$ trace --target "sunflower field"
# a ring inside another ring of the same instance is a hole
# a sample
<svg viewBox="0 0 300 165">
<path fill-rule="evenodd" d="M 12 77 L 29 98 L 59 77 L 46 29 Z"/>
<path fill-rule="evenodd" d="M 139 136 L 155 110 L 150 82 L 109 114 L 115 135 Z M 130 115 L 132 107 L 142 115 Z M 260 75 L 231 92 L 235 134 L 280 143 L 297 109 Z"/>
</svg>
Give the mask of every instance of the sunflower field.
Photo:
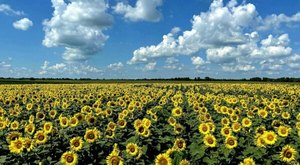
<svg viewBox="0 0 300 165">
<path fill-rule="evenodd" d="M 0 85 L 0 164 L 47 164 L 62 164 L 71 165 L 75 164 L 142 165 L 159 165 L 238 164 L 242 165 L 261 164 L 299 164 L 300 134 L 300 84 L 269 83 L 222 83 L 118 83 L 96 84 L 42 84 L 20 85 Z"/>
</svg>

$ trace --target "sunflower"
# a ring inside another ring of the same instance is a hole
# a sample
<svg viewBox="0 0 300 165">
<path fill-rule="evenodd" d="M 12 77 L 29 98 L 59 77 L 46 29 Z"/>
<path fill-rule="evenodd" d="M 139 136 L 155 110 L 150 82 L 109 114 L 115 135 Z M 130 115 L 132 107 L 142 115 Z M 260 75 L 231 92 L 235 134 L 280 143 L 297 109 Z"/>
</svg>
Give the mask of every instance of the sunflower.
<svg viewBox="0 0 300 165">
<path fill-rule="evenodd" d="M 180 124 L 175 124 L 174 129 L 175 134 L 180 134 L 184 129 L 184 127 Z"/>
<path fill-rule="evenodd" d="M 188 160 L 184 159 L 180 161 L 179 165 L 190 165 L 190 162 Z"/>
<path fill-rule="evenodd" d="M 249 118 L 245 117 L 247 118 L 243 118 L 242 121 L 242 126 L 245 127 L 250 127 L 252 124 L 252 122 Z"/>
<path fill-rule="evenodd" d="M 209 133 L 210 131 L 210 126 L 206 123 L 201 123 L 198 128 L 198 129 L 201 134 L 205 134 L 204 135 Z"/>
<path fill-rule="evenodd" d="M 203 139 L 205 146 L 211 147 L 215 147 L 217 144 L 216 137 L 215 139 L 214 135 L 208 134 L 206 134 Z"/>
<path fill-rule="evenodd" d="M 134 128 L 137 129 L 142 125 L 142 120 L 138 119 L 134 121 Z"/>
<path fill-rule="evenodd" d="M 232 149 L 236 147 L 237 147 L 238 143 L 236 137 L 230 135 L 228 136 L 227 136 L 225 140 L 225 144 L 226 148 Z"/>
<path fill-rule="evenodd" d="M 109 122 L 107 126 L 107 128 L 113 131 L 115 131 L 116 127 L 116 123 L 112 122 Z"/>
<path fill-rule="evenodd" d="M 230 124 L 230 120 L 226 117 L 223 117 L 221 120 L 222 125 L 228 126 Z"/>
<path fill-rule="evenodd" d="M 37 131 L 34 136 L 35 142 L 37 144 L 42 144 L 46 143 L 48 137 L 46 133 L 44 131 L 40 130 L 41 131 Z"/>
<path fill-rule="evenodd" d="M 91 125 L 96 124 L 97 120 L 97 118 L 95 116 L 91 115 L 86 115 L 85 119 L 87 123 Z"/>
<path fill-rule="evenodd" d="M 150 122 L 152 121 L 146 118 L 145 117 L 142 121 L 142 123 L 147 129 L 150 128 L 150 127 L 152 123 Z"/>
<path fill-rule="evenodd" d="M 5 129 L 7 124 L 6 121 L 0 121 L 0 130 L 1 130 Z"/>
<path fill-rule="evenodd" d="M 78 125 L 79 121 L 75 116 L 74 116 L 70 118 L 69 123 L 71 127 L 76 127 Z"/>
<path fill-rule="evenodd" d="M 175 140 L 173 148 L 175 149 L 173 150 L 179 151 L 183 151 L 186 147 L 186 143 L 184 139 L 180 138 L 179 138 Z"/>
<path fill-rule="evenodd" d="M 96 128 L 92 129 L 87 129 L 85 133 L 84 138 L 88 143 L 91 143 L 95 142 L 99 137 L 100 139 L 100 131 Z"/>
<path fill-rule="evenodd" d="M 164 154 L 160 154 L 156 157 L 155 161 L 155 165 L 172 165 L 172 159 L 168 156 L 170 155 Z"/>
<path fill-rule="evenodd" d="M 296 149 L 295 149 L 289 145 L 285 145 L 282 149 L 280 153 L 280 157 L 281 159 L 282 160 L 289 163 L 290 162 L 294 160 L 295 160 L 296 155 L 297 153 Z"/>
<path fill-rule="evenodd" d="M 68 127 L 69 123 L 69 121 L 67 117 L 59 117 L 60 126 L 63 128 L 64 128 Z"/>
<path fill-rule="evenodd" d="M 183 115 L 183 112 L 181 107 L 176 107 L 172 109 L 172 116 L 177 117 L 179 117 Z"/>
<path fill-rule="evenodd" d="M 35 125 L 33 123 L 29 123 L 29 124 L 25 126 L 25 132 L 31 135 L 34 133 L 35 129 Z"/>
<path fill-rule="evenodd" d="M 76 151 L 80 150 L 83 146 L 83 141 L 81 137 L 75 137 L 71 139 L 70 142 L 70 146 L 72 150 Z"/>
<path fill-rule="evenodd" d="M 78 155 L 72 151 L 66 151 L 68 152 L 64 152 L 61 157 L 60 161 L 62 164 L 69 165 L 73 165 L 77 164 L 78 160 Z"/>
<path fill-rule="evenodd" d="M 254 137 L 256 137 L 254 142 L 257 147 L 265 147 L 266 144 L 263 136 L 258 134 Z"/>
<path fill-rule="evenodd" d="M 277 120 L 273 120 L 272 122 L 272 126 L 276 128 L 277 128 L 283 123 L 281 121 Z"/>
<path fill-rule="evenodd" d="M 221 135 L 226 137 L 227 136 L 231 135 L 232 131 L 233 130 L 229 127 L 227 126 L 223 126 L 225 127 L 222 127 L 221 131 Z"/>
<path fill-rule="evenodd" d="M 123 165 L 123 160 L 119 155 L 120 151 L 117 144 L 114 144 L 114 147 L 112 152 L 106 157 L 106 161 L 107 165 Z"/>
<path fill-rule="evenodd" d="M 239 118 L 239 116 L 235 114 L 231 114 L 233 115 L 230 115 L 230 120 L 233 122 L 238 122 Z"/>
<path fill-rule="evenodd" d="M 33 104 L 32 103 L 28 103 L 27 105 L 26 103 L 26 108 L 28 111 L 32 109 L 33 108 Z"/>
<path fill-rule="evenodd" d="M 8 134 L 6 137 L 6 138 L 7 143 L 11 143 L 10 142 L 15 140 L 19 138 L 21 138 L 22 134 L 21 133 L 16 131 L 13 131 L 9 133 Z"/>
<path fill-rule="evenodd" d="M 289 112 L 285 111 L 286 112 L 282 112 L 281 116 L 282 118 L 287 120 L 288 118 L 289 120 L 291 116 Z"/>
<path fill-rule="evenodd" d="M 120 121 L 119 119 L 117 123 L 120 128 L 125 128 L 127 124 L 126 120 L 124 119 L 120 119 Z"/>
<path fill-rule="evenodd" d="M 139 135 L 142 135 L 146 132 L 147 128 L 142 125 L 140 126 L 136 129 L 136 133 Z"/>
<path fill-rule="evenodd" d="M 115 132 L 109 129 L 106 129 L 105 136 L 110 139 L 114 138 L 115 136 Z"/>
<path fill-rule="evenodd" d="M 47 134 L 51 132 L 53 128 L 52 122 L 45 122 L 43 128 L 44 132 Z"/>
<path fill-rule="evenodd" d="M 241 124 L 237 122 L 233 122 L 235 123 L 232 123 L 231 127 L 233 132 L 237 132 L 236 133 L 240 131 L 241 129 Z"/>
<path fill-rule="evenodd" d="M 266 130 L 265 126 L 262 125 L 260 126 L 255 129 L 256 135 L 260 135 L 264 134 L 264 133 Z"/>
<path fill-rule="evenodd" d="M 284 126 L 279 126 L 279 127 L 277 131 L 279 136 L 283 137 L 287 137 L 289 133 L 289 132 L 291 129 L 291 128 Z"/>
<path fill-rule="evenodd" d="M 42 112 L 37 112 L 36 115 L 36 119 L 40 121 L 44 120 L 45 116 L 46 115 Z"/>
<path fill-rule="evenodd" d="M 33 141 L 29 138 L 24 138 L 23 140 L 24 148 L 28 151 L 26 152 L 30 152 L 34 147 Z"/>
<path fill-rule="evenodd" d="M 83 120 L 85 117 L 86 116 L 82 113 L 77 113 L 74 115 L 78 120 L 79 122 Z"/>
<path fill-rule="evenodd" d="M 136 156 L 138 154 L 139 150 L 139 148 L 137 144 L 133 143 L 128 143 L 126 146 L 126 151 L 129 155 L 134 156 Z"/>
<path fill-rule="evenodd" d="M 295 125 L 298 131 L 299 129 L 300 131 L 300 121 L 299 121 L 298 122 L 297 121 Z M 0 127 L 0 129 L 1 129 L 1 128 Z"/>
<path fill-rule="evenodd" d="M 266 119 L 268 115 L 268 111 L 264 109 L 259 109 L 261 110 L 257 110 L 259 111 L 257 112 L 259 116 L 265 119 L 265 117 Z"/>
<path fill-rule="evenodd" d="M 277 140 L 277 136 L 275 132 L 271 131 L 265 131 L 263 135 L 262 134 L 265 143 L 271 145 L 275 144 L 276 140 Z"/>
<path fill-rule="evenodd" d="M 9 147 L 10 152 L 13 153 L 18 154 L 22 152 L 24 148 L 23 142 L 23 138 L 18 138 L 10 142 Z"/>
<path fill-rule="evenodd" d="M 144 133 L 143 132 L 142 136 L 147 137 L 149 137 L 151 133 L 152 132 L 148 129 L 146 129 Z"/>
<path fill-rule="evenodd" d="M 111 153 L 108 157 L 107 155 L 106 161 L 107 165 L 123 165 L 123 161 L 121 157 L 117 154 L 113 153 Z"/>
<path fill-rule="evenodd" d="M 18 121 L 13 121 L 10 126 L 10 129 L 15 130 L 17 130 L 18 129 L 20 124 L 19 123 Z"/>
<path fill-rule="evenodd" d="M 242 163 L 241 161 L 239 165 L 255 165 L 255 161 L 251 158 L 250 157 L 246 158 L 245 158 Z"/>
<path fill-rule="evenodd" d="M 33 123 L 35 119 L 36 118 L 32 115 L 30 115 L 29 119 L 29 123 Z"/>
</svg>

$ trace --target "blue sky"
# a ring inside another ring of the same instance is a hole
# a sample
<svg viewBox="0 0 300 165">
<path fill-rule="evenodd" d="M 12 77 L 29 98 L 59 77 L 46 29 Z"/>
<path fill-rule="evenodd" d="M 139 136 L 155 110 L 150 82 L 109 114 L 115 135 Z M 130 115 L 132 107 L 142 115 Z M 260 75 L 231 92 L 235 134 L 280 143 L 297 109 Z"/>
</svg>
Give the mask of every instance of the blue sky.
<svg viewBox="0 0 300 165">
<path fill-rule="evenodd" d="M 0 0 L 0 77 L 63 77 L 78 78 L 82 77 L 99 78 L 153 78 L 188 77 L 242 78 L 247 78 L 256 76 L 277 77 L 300 77 L 300 0 L 283 1 L 265 0 L 191 0 L 187 1 L 179 0 L 43 0 Z"/>
</svg>

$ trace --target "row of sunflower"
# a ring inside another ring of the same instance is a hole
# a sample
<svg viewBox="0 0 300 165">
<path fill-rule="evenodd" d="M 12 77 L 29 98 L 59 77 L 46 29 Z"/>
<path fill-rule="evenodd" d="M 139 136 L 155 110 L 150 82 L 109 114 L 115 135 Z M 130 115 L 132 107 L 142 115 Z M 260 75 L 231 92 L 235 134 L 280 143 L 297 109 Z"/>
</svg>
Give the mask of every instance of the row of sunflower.
<svg viewBox="0 0 300 165">
<path fill-rule="evenodd" d="M 178 84 L 174 83 L 132 84 L 126 83 L 112 84 L 70 84 L 56 85 L 52 84 L 42 85 L 0 85 L 0 164 L 109 164 L 113 165 L 128 164 L 186 165 L 193 164 L 298 164 L 299 160 L 298 151 L 300 147 L 300 86 L 296 84 L 281 84 L 211 83 L 192 83 Z"/>
</svg>

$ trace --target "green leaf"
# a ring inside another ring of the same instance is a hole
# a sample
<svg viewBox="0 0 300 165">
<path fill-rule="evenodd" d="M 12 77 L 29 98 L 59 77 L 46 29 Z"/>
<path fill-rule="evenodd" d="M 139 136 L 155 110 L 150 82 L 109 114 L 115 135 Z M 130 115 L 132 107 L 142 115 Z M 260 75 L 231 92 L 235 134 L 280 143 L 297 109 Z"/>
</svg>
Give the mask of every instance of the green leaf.
<svg viewBox="0 0 300 165">
<path fill-rule="evenodd" d="M 0 156 L 0 164 L 4 164 L 6 161 L 6 156 Z"/>
</svg>

